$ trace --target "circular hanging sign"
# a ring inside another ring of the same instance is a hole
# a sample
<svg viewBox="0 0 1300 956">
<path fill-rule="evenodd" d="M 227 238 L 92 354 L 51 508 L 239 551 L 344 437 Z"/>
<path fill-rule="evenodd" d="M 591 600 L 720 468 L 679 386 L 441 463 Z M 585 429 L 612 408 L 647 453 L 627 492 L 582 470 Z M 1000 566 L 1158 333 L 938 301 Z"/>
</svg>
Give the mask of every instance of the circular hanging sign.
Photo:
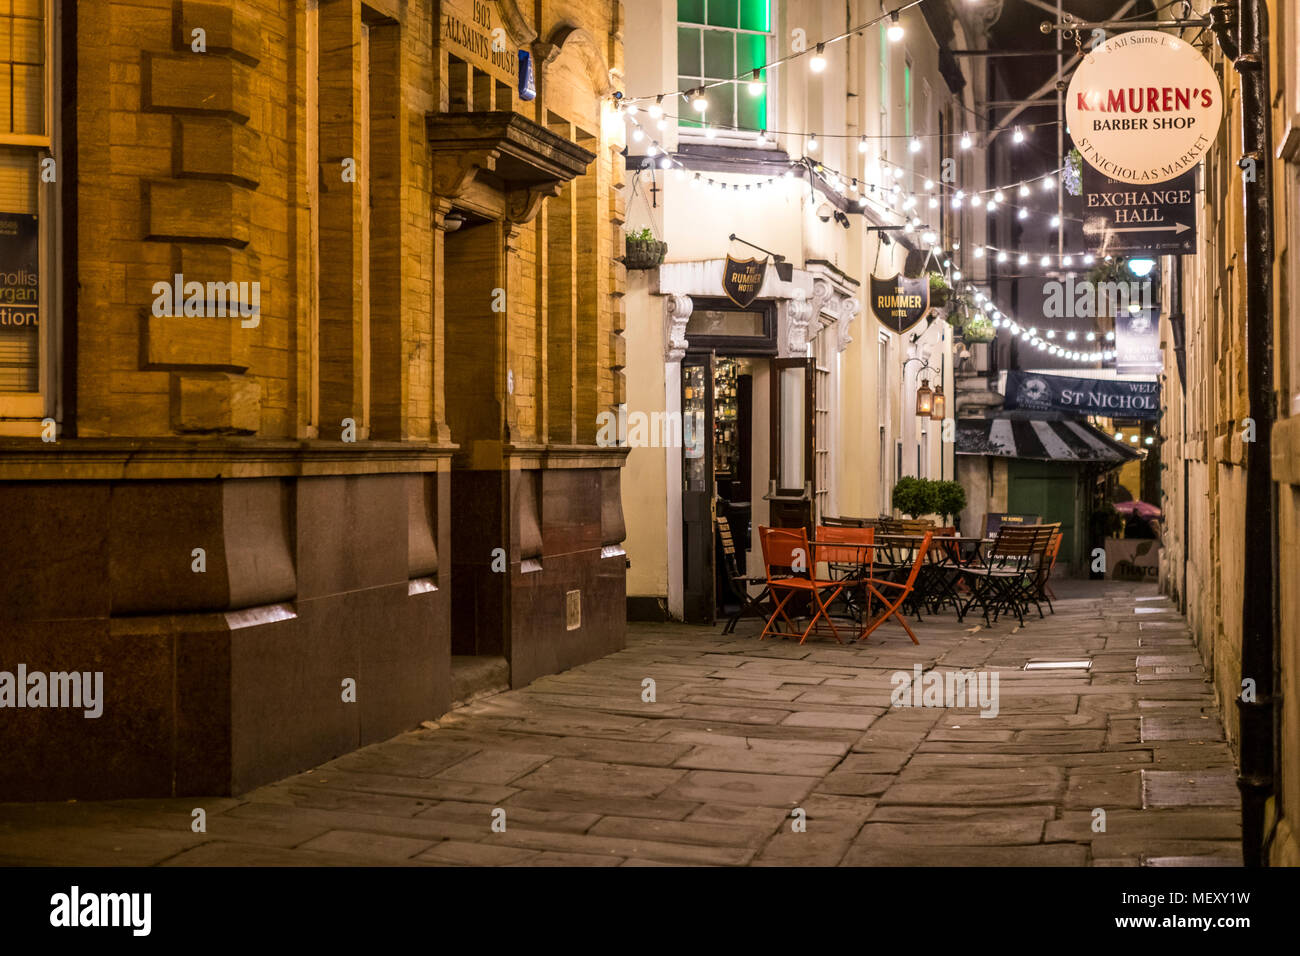
<svg viewBox="0 0 1300 956">
<path fill-rule="evenodd" d="M 1215 71 L 1194 47 L 1172 35 L 1154 31 L 1134 31 L 1111 37 L 1086 55 L 1071 79 L 1066 99 L 1066 118 L 1070 134 L 1083 159 L 1110 179 L 1133 184 L 1165 182 L 1193 168 L 1205 154 L 1219 129 L 1223 108 L 1221 88 Z"/>
</svg>

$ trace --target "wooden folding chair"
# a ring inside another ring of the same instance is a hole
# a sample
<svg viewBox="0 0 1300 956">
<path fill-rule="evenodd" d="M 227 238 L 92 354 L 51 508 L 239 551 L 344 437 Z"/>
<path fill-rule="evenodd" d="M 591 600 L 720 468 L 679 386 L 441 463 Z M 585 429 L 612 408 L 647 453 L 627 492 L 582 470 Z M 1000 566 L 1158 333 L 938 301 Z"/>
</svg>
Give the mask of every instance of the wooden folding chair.
<svg viewBox="0 0 1300 956">
<path fill-rule="evenodd" d="M 820 620 L 825 620 L 837 642 L 843 644 L 838 631 L 828 612 L 829 605 L 837 598 L 844 587 L 844 582 L 817 578 L 818 558 L 809 542 L 805 528 L 785 529 L 759 527 L 759 533 L 764 559 L 767 586 L 771 592 L 775 607 L 760 637 L 764 638 L 770 633 L 786 637 L 798 635 L 802 645 Z M 802 632 L 786 610 L 787 605 L 795 595 L 807 597 L 813 610 L 808 626 Z M 792 629 L 784 632 L 775 627 L 778 616 Z"/>
<path fill-rule="evenodd" d="M 1047 584 L 1060 547 L 1060 542 L 1063 536 L 1060 532 L 1060 522 L 1028 526 L 1038 530 L 1031 559 L 1031 574 L 1027 576 L 1023 586 L 1026 605 L 1031 601 L 1036 607 L 1042 619 L 1044 617 L 1041 606 L 1042 601 L 1048 603 L 1049 609 L 1054 613 L 1047 591 Z"/>
<path fill-rule="evenodd" d="M 967 565 L 961 570 L 971 588 L 971 596 L 962 609 L 963 617 L 975 603 L 981 606 L 987 624 L 995 623 L 1003 610 L 1014 611 L 1021 626 L 1028 606 L 1028 595 L 1035 571 L 1035 557 L 1042 554 L 1040 538 L 1045 545 L 1054 529 L 1047 531 L 1041 525 L 1004 525 L 999 531 L 993 543 L 979 565 Z"/>
<path fill-rule="evenodd" d="M 1049 562 L 1046 575 L 1042 583 L 1044 596 L 1048 601 L 1049 609 L 1054 615 L 1054 608 L 1051 602 L 1057 597 L 1050 585 L 1050 579 L 1058 558 L 1064 535 L 1058 531 L 1049 546 L 1048 554 Z"/>
<path fill-rule="evenodd" d="M 740 600 L 741 604 L 739 609 L 729 617 L 722 633 L 729 634 L 733 632 L 739 619 L 747 614 L 752 614 L 760 619 L 766 619 L 766 613 L 761 605 L 770 597 L 770 590 L 766 585 L 766 576 L 749 576 L 740 570 L 740 558 L 728 520 L 725 516 L 717 516 L 716 521 L 723 554 L 724 569 L 733 590 Z M 750 596 L 749 587 L 764 584 L 762 591 L 756 596 Z"/>
<path fill-rule="evenodd" d="M 863 641 L 878 627 L 892 616 L 897 618 L 914 644 L 920 643 L 900 610 L 903 603 L 911 594 L 921 568 L 925 562 L 933 536 L 932 532 L 926 532 L 920 544 L 916 548 L 911 569 L 905 581 L 901 582 L 877 577 L 873 574 L 866 578 L 864 583 L 871 597 L 881 602 L 885 609 L 860 634 L 858 640 Z M 892 597 L 886 595 L 880 588 L 887 589 L 893 593 Z"/>
</svg>

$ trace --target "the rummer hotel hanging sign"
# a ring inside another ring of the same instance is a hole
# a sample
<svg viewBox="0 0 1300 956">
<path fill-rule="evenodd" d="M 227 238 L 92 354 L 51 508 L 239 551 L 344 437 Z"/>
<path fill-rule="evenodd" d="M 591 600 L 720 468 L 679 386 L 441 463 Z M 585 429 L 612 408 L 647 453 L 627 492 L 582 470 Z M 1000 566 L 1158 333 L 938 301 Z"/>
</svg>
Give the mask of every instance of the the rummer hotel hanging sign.
<svg viewBox="0 0 1300 956">
<path fill-rule="evenodd" d="M 752 258 L 744 260 L 735 259 L 728 255 L 724 266 L 723 289 L 728 298 L 738 306 L 744 308 L 748 307 L 759 294 L 766 273 L 767 259 Z"/>
<path fill-rule="evenodd" d="M 890 278 L 878 278 L 873 275 L 870 280 L 872 310 L 882 325 L 897 333 L 905 332 L 918 322 L 929 310 L 929 280 L 926 274 L 912 280 L 900 274 Z"/>
<path fill-rule="evenodd" d="M 1195 48 L 1174 35 L 1155 31 L 1135 31 L 1111 37 L 1085 56 L 1071 79 L 1066 100 L 1066 117 L 1070 135 L 1085 161 L 1109 178 L 1133 185 L 1168 181 L 1192 169 L 1202 159 L 1218 131 L 1223 113 L 1222 93 L 1214 70 Z"/>
</svg>

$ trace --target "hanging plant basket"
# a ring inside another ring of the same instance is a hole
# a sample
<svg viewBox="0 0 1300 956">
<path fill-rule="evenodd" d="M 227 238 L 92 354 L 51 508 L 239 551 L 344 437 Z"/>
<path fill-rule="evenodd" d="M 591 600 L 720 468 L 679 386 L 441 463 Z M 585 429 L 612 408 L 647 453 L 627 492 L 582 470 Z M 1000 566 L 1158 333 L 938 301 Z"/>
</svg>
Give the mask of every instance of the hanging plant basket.
<svg viewBox="0 0 1300 956">
<path fill-rule="evenodd" d="M 967 322 L 962 330 L 963 341 L 968 344 L 990 343 L 994 340 L 996 333 L 991 321 L 986 318 L 977 318 Z"/>
<path fill-rule="evenodd" d="M 625 266 L 632 270 L 645 270 L 655 268 L 662 264 L 667 254 L 667 243 L 651 239 L 636 239 L 629 236 L 626 240 L 626 251 L 624 259 Z"/>
<path fill-rule="evenodd" d="M 946 280 L 941 274 L 932 272 L 929 276 L 929 300 L 932 308 L 941 309 L 949 302 L 950 288 Z"/>
</svg>

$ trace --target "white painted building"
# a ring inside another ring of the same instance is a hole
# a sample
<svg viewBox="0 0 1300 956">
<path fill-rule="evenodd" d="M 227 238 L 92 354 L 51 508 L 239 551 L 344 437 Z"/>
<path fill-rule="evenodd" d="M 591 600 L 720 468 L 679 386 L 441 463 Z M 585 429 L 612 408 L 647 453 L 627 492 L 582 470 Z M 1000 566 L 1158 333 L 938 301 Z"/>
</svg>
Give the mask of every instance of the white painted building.
<svg viewBox="0 0 1300 956">
<path fill-rule="evenodd" d="M 688 439 L 703 433 L 703 447 L 642 447 L 634 437 L 623 480 L 630 615 L 711 620 L 726 582 L 715 567 L 715 512 L 729 519 L 743 569 L 762 574 L 758 526 L 818 522 L 822 517 L 890 514 L 889 497 L 898 476 L 954 478 L 953 444 L 943 442 L 942 423 L 914 415 L 915 394 L 921 379 L 943 387 L 952 416 L 952 330 L 935 312 L 900 335 L 877 322 L 869 306 L 870 278 L 916 273 L 924 263 L 927 231 L 941 248 L 984 227 L 982 210 L 951 207 L 948 194 L 983 188 L 984 156 L 959 146 L 961 132 L 974 129 L 983 82 L 948 51 L 981 47 L 946 3 L 911 6 L 898 17 L 904 36 L 891 38 L 892 21 L 879 3 L 763 0 L 681 0 L 627 6 L 626 59 L 628 178 L 625 227 L 668 243 L 665 262 L 654 268 L 629 270 L 627 286 L 627 413 L 682 415 Z M 781 262 L 770 261 L 756 300 L 743 310 L 727 298 L 722 283 L 726 257 L 765 259 L 769 253 Z M 702 114 L 682 92 L 704 87 L 707 104 Z"/>
</svg>

